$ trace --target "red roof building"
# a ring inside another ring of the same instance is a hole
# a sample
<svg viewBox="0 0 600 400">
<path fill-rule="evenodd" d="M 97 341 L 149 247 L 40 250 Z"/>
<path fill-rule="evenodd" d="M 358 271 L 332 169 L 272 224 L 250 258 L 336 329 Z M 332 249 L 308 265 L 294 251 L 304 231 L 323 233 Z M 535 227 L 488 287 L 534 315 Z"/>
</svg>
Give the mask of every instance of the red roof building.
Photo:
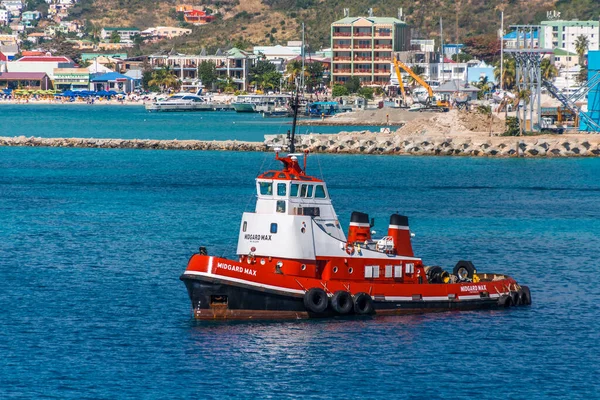
<svg viewBox="0 0 600 400">
<path fill-rule="evenodd" d="M 204 24 L 208 23 L 214 20 L 215 17 L 212 15 L 208 15 L 205 11 L 193 9 L 184 12 L 184 18 L 185 22 L 197 25 Z"/>
<path fill-rule="evenodd" d="M 73 63 L 73 62 L 70 58 L 63 56 L 24 56 L 14 62 L 42 62 L 63 63 Z"/>
</svg>

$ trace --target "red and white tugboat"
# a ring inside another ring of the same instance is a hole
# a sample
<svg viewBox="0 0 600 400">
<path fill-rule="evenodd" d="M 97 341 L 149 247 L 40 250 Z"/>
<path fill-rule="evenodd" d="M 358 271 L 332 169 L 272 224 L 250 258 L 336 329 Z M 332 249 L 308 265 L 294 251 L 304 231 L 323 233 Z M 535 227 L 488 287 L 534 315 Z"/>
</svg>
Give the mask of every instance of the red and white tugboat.
<svg viewBox="0 0 600 400">
<path fill-rule="evenodd" d="M 256 178 L 257 201 L 255 212 L 243 212 L 237 247 L 237 261 L 209 255 L 204 247 L 190 259 L 186 270 L 180 278 L 185 283 L 191 300 L 194 318 L 203 320 L 224 319 L 290 319 L 356 315 L 391 315 L 452 310 L 486 309 L 531 304 L 530 290 L 507 275 L 478 272 L 470 261 L 458 261 L 451 274 L 436 266 L 425 266 L 420 258 L 414 256 L 407 216 L 391 214 L 387 235 L 379 239 L 371 238 L 371 226 L 368 215 L 360 212 L 352 212 L 347 236 L 340 225 L 325 182 L 305 174 L 307 154 L 294 154 L 294 123 L 290 147 L 291 153 L 276 159 L 282 162 L 283 169 L 264 172 Z M 303 167 L 299 164 L 298 157 L 304 157 Z"/>
</svg>

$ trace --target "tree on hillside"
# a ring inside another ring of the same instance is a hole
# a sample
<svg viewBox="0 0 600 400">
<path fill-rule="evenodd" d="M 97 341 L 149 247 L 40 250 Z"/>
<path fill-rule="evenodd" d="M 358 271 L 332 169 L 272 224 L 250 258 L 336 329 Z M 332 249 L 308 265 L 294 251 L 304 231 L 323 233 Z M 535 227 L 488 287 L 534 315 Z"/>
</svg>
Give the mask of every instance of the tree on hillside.
<svg viewBox="0 0 600 400">
<path fill-rule="evenodd" d="M 482 34 L 465 39 L 464 44 L 464 51 L 473 57 L 488 62 L 492 62 L 500 53 L 500 42 L 496 34 Z"/>
<path fill-rule="evenodd" d="M 584 68 L 584 56 L 587 51 L 589 47 L 589 41 L 588 37 L 584 35 L 579 35 L 581 36 L 578 36 L 575 42 L 575 48 L 579 58 L 579 65 Z"/>
<path fill-rule="evenodd" d="M 198 76 L 200 79 L 204 88 L 210 87 L 212 92 L 218 80 L 217 75 L 216 68 L 215 64 L 209 61 L 202 61 L 198 68 Z"/>
<path fill-rule="evenodd" d="M 117 31 L 113 31 L 110 36 L 110 43 L 120 43 L 121 41 L 120 35 L 119 35 Z"/>
</svg>

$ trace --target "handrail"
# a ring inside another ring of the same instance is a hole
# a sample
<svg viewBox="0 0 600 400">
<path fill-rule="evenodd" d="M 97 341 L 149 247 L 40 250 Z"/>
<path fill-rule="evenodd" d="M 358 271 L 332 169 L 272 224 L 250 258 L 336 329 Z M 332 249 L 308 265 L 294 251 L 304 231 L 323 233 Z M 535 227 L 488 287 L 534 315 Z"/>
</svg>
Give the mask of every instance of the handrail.
<svg viewBox="0 0 600 400">
<path fill-rule="evenodd" d="M 588 128 L 593 131 L 600 132 L 600 125 L 586 113 L 581 110 L 571 99 L 562 94 L 556 86 L 551 82 L 547 80 L 542 80 L 543 86 L 557 99 L 567 108 L 576 115 L 587 124 Z"/>
</svg>

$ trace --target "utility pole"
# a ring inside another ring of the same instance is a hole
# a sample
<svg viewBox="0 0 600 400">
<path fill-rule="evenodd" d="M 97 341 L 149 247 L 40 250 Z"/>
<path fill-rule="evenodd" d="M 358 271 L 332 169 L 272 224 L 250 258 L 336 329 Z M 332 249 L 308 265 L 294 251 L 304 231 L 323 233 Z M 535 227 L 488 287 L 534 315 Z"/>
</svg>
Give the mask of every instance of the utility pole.
<svg viewBox="0 0 600 400">
<path fill-rule="evenodd" d="M 504 76 L 503 71 L 504 67 L 503 63 L 504 45 L 503 47 L 504 39 L 503 40 L 504 33 L 504 29 L 503 25 L 504 19 L 504 14 L 502 9 L 501 11 L 501 27 L 500 32 L 501 50 L 500 71 L 500 89 L 503 90 L 503 78 Z"/>
<path fill-rule="evenodd" d="M 304 86 L 305 82 L 304 81 L 304 77 L 305 71 L 304 73 L 305 67 L 305 25 L 303 21 L 302 26 L 302 42 L 301 57 L 302 65 L 301 74 L 301 78 L 300 83 L 301 81 L 301 88 L 304 95 Z"/>
<path fill-rule="evenodd" d="M 444 81 L 444 55 L 445 57 L 444 49 L 443 28 L 443 21 L 441 17 L 440 18 L 440 39 L 441 59 L 441 76 L 440 83 L 441 85 Z"/>
</svg>

